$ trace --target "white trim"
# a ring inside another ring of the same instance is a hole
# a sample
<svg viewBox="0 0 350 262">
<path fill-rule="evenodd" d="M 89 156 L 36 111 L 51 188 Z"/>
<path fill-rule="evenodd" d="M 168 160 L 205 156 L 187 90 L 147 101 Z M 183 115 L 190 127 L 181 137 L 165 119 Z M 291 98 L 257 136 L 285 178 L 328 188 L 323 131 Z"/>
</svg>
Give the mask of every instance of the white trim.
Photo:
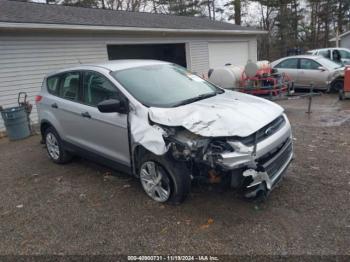
<svg viewBox="0 0 350 262">
<path fill-rule="evenodd" d="M 198 29 L 182 29 L 160 28 L 151 28 L 133 27 L 111 26 L 105 26 L 83 25 L 70 25 L 58 24 L 24 23 L 0 22 L 0 29 L 38 29 L 43 30 L 47 29 L 68 30 L 77 30 L 100 31 L 108 31 L 131 32 L 150 32 L 177 33 L 200 34 L 206 34 L 229 35 L 247 35 L 266 34 L 268 31 L 252 30 L 220 30 Z"/>
<path fill-rule="evenodd" d="M 344 33 L 339 35 L 338 38 L 339 36 L 339 40 L 341 40 L 341 38 L 349 34 L 350 34 L 350 31 L 348 31 Z M 332 38 L 328 41 L 332 42 L 336 41 L 336 37 Z"/>
</svg>

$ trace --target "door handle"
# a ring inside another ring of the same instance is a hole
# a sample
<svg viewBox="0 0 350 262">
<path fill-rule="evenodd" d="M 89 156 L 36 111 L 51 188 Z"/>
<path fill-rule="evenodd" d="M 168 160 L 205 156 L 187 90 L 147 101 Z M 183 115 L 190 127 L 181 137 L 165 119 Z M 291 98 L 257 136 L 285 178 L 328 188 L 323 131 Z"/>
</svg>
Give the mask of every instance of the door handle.
<svg viewBox="0 0 350 262">
<path fill-rule="evenodd" d="M 55 103 L 54 103 L 50 106 L 53 108 L 58 108 L 58 105 Z"/>
<path fill-rule="evenodd" d="M 91 118 L 91 114 L 90 116 L 89 112 L 83 112 L 82 111 L 81 116 L 87 118 Z"/>
</svg>

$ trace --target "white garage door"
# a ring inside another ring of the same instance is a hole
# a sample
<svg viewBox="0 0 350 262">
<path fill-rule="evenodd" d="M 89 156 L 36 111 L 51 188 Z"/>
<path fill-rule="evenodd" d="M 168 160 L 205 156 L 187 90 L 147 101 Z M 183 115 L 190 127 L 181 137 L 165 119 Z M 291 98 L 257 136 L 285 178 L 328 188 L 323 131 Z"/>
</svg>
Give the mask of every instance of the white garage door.
<svg viewBox="0 0 350 262">
<path fill-rule="evenodd" d="M 248 42 L 218 42 L 214 43 L 209 43 L 209 64 L 210 68 L 213 68 L 223 66 L 228 63 L 239 66 L 243 66 L 247 63 L 249 55 L 248 54 L 249 51 Z"/>
</svg>

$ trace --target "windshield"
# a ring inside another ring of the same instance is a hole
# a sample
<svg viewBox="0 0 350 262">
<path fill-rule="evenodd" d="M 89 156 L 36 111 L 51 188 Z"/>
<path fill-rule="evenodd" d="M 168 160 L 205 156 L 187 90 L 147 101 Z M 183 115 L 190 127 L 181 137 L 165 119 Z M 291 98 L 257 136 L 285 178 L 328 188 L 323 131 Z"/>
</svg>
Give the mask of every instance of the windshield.
<svg viewBox="0 0 350 262">
<path fill-rule="evenodd" d="M 318 57 L 320 58 L 315 61 L 317 61 L 327 68 L 330 69 L 336 69 L 341 67 L 343 66 L 339 64 L 334 62 L 334 61 L 328 59 L 323 57 Z"/>
<path fill-rule="evenodd" d="M 340 52 L 341 58 L 346 59 L 350 59 L 350 52 L 346 50 L 337 50 Z"/>
<path fill-rule="evenodd" d="M 224 91 L 216 87 L 210 83 L 195 75 L 189 72 L 185 69 L 179 66 L 171 64 L 163 64 L 159 65 L 152 65 L 133 68 L 112 72 L 111 75 L 132 95 L 139 101 L 146 106 L 161 107 L 173 107 L 189 103 L 215 95 Z"/>
</svg>

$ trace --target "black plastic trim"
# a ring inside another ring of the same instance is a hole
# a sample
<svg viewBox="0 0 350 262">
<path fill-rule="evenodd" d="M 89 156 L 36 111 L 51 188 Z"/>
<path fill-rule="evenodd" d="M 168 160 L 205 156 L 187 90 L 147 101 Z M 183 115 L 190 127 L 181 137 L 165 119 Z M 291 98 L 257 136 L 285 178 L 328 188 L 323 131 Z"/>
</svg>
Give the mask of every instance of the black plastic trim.
<svg viewBox="0 0 350 262">
<path fill-rule="evenodd" d="M 62 140 L 63 147 L 68 151 L 72 152 L 84 158 L 88 159 L 92 161 L 111 168 L 118 171 L 128 174 L 132 175 L 133 174 L 132 169 L 132 167 L 116 161 L 107 158 L 100 155 L 87 150 L 72 144 L 66 141 Z"/>
</svg>

